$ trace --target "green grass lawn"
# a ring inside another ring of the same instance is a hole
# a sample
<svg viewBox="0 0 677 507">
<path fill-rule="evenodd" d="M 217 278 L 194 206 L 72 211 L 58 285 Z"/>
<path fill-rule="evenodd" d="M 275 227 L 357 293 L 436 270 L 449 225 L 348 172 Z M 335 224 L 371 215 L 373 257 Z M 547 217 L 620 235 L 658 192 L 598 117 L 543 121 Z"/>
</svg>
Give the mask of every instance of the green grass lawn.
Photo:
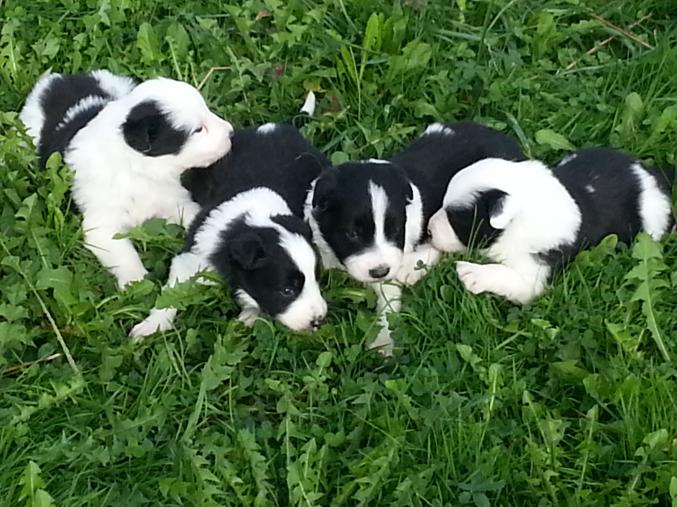
<svg viewBox="0 0 677 507">
<path fill-rule="evenodd" d="M 33 83 L 46 68 L 72 73 L 101 67 L 142 78 L 163 75 L 199 84 L 211 107 L 239 127 L 285 119 L 299 108 L 308 89 L 318 93 L 318 114 L 303 132 L 335 161 L 389 155 L 433 121 L 475 119 L 517 136 L 528 154 L 552 162 L 574 147 L 597 145 L 621 147 L 655 163 L 677 165 L 677 6 L 673 0 L 391 0 L 245 0 L 226 7 L 216 0 L 0 0 L 0 506 L 318 505 L 429 506 L 458 505 L 677 506 L 677 234 L 656 243 L 645 237 L 630 246 L 615 246 L 613 239 L 577 258 L 546 295 L 528 307 L 517 307 L 491 296 L 472 297 L 461 289 L 449 257 L 405 296 L 403 313 L 392 320 L 399 351 L 391 361 L 363 349 L 376 333 L 372 294 L 340 273 L 326 273 L 322 282 L 330 308 L 330 321 L 315 335 L 296 335 L 266 320 L 247 330 L 235 320 L 238 308 L 222 287 L 179 287 L 167 296 L 183 306 L 176 331 L 133 346 L 126 334 L 155 302 L 171 256 L 181 246 L 181 229 L 153 222 L 133 232 L 152 277 L 121 293 L 83 245 L 80 221 L 68 198 L 68 171 L 55 158 L 44 172 L 18 127 L 17 113 Z"/>
</svg>

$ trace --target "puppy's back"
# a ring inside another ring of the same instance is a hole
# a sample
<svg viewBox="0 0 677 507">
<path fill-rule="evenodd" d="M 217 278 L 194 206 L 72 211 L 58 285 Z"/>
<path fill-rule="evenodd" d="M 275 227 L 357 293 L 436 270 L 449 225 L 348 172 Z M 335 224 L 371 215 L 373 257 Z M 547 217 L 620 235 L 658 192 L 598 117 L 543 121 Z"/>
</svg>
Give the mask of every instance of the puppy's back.
<svg viewBox="0 0 677 507">
<path fill-rule="evenodd" d="M 581 211 L 582 221 L 579 237 L 580 249 L 596 244 L 609 234 L 616 234 L 620 241 L 628 243 L 641 231 L 645 230 L 658 238 L 668 229 L 672 222 L 669 193 L 670 184 L 668 173 L 644 165 L 635 158 L 623 152 L 605 148 L 590 148 L 581 150 L 567 158 L 554 169 L 554 174 L 575 200 Z"/>
</svg>

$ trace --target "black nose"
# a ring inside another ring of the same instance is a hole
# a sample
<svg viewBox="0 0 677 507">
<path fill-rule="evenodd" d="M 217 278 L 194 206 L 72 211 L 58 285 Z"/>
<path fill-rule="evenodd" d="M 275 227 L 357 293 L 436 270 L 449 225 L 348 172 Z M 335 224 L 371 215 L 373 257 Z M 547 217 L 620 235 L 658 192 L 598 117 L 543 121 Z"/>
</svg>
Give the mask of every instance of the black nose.
<svg viewBox="0 0 677 507">
<path fill-rule="evenodd" d="M 389 273 L 390 269 L 388 266 L 381 265 L 383 266 L 378 266 L 369 270 L 369 275 L 373 278 L 377 279 L 385 277 L 388 273 Z"/>
<path fill-rule="evenodd" d="M 311 322 L 311 326 L 314 330 L 315 329 L 319 328 L 326 320 L 326 315 L 322 317 L 317 317 L 312 320 Z"/>
</svg>

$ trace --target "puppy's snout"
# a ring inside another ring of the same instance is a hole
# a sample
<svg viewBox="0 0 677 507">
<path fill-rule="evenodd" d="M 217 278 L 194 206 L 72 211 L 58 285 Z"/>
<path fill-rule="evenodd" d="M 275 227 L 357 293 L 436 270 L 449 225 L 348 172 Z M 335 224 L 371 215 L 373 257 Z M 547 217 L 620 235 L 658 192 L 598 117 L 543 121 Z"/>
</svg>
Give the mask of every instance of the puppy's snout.
<svg viewBox="0 0 677 507">
<path fill-rule="evenodd" d="M 385 265 L 381 265 L 376 267 L 369 270 L 369 274 L 372 278 L 377 279 L 383 278 L 388 275 L 390 271 L 389 267 Z"/>
</svg>

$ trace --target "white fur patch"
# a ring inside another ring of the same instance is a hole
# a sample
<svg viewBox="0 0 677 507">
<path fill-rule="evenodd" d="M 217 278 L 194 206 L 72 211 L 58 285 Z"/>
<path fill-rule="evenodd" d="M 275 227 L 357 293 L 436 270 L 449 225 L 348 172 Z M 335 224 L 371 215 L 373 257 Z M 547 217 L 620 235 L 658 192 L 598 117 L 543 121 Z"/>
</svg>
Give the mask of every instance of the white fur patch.
<svg viewBox="0 0 677 507">
<path fill-rule="evenodd" d="M 312 233 L 313 241 L 319 251 L 323 268 L 328 269 L 344 269 L 344 268 L 323 236 L 318 223 L 313 214 L 313 208 L 312 203 L 317 179 L 311 183 L 310 191 L 307 194 L 304 206 L 304 218 L 310 227 Z"/>
<path fill-rule="evenodd" d="M 40 142 L 40 136 L 45 121 L 44 112 L 41 103 L 41 99 L 42 95 L 55 78 L 56 79 L 62 75 L 46 71 L 38 80 L 28 96 L 24 106 L 20 113 L 19 117 L 26 128 L 27 133 L 33 140 L 36 147 Z"/>
<path fill-rule="evenodd" d="M 258 303 L 245 291 L 239 288 L 235 293 L 235 297 L 241 307 L 241 311 L 237 319 L 245 325 L 250 327 L 253 326 L 260 315 L 260 309 Z"/>
<path fill-rule="evenodd" d="M 303 105 L 300 110 L 300 112 L 305 113 L 309 116 L 313 116 L 316 108 L 316 99 L 315 95 L 313 91 L 309 91 L 307 95 Z"/>
<path fill-rule="evenodd" d="M 386 164 L 386 165 L 390 164 L 390 162 L 386 160 L 373 158 L 371 158 L 366 161 L 366 162 L 376 164 Z"/>
<path fill-rule="evenodd" d="M 368 192 L 370 196 L 372 209 L 372 216 L 375 228 L 372 246 L 363 252 L 347 257 L 344 261 L 344 265 L 351 276 L 357 280 L 365 282 L 373 282 L 381 280 L 389 280 L 394 278 L 402 260 L 403 251 L 388 240 L 385 234 L 385 217 L 389 202 L 386 192 L 382 187 L 370 181 Z M 371 270 L 387 269 L 387 274 L 382 277 L 375 277 L 370 274 Z"/>
<path fill-rule="evenodd" d="M 194 244 L 192 251 L 207 259 L 220 243 L 222 231 L 226 229 L 235 220 L 245 214 L 249 217 L 248 221 L 252 224 L 269 224 L 271 215 L 290 215 L 291 211 L 280 195 L 268 188 L 259 187 L 243 192 L 213 208 L 198 229 L 195 235 Z"/>
<path fill-rule="evenodd" d="M 643 229 L 658 241 L 667 230 L 670 221 L 671 209 L 670 197 L 663 193 L 660 189 L 654 176 L 644 169 L 640 163 L 636 163 L 631 166 L 631 170 L 639 180 L 640 185 L 639 206 L 639 214 L 641 218 Z"/>
<path fill-rule="evenodd" d="M 275 123 L 270 122 L 262 125 L 257 128 L 257 133 L 262 134 L 268 134 L 272 133 L 276 130 L 277 126 Z"/>
<path fill-rule="evenodd" d="M 577 154 L 576 153 L 565 156 L 558 164 L 558 167 L 568 163 L 574 160 L 577 156 Z"/>
<path fill-rule="evenodd" d="M 104 105 L 110 100 L 93 94 L 89 96 L 85 97 L 69 108 L 64 115 L 62 120 L 56 125 L 55 130 L 59 130 L 63 128 L 74 119 L 76 115 L 95 106 Z"/>
<path fill-rule="evenodd" d="M 105 69 L 90 71 L 90 75 L 96 79 L 102 89 L 114 99 L 119 98 L 131 92 L 136 85 L 135 81 L 131 77 L 116 75 Z"/>
<path fill-rule="evenodd" d="M 450 136 L 455 134 L 454 130 L 440 123 L 433 123 L 428 126 L 422 135 L 437 134 L 442 134 Z"/>
<path fill-rule="evenodd" d="M 404 253 L 412 252 L 419 242 L 423 228 L 423 205 L 419 189 L 416 185 L 410 183 L 410 187 L 412 191 L 412 199 L 407 203 L 405 211 L 406 220 L 405 227 L 405 236 Z"/>
<path fill-rule="evenodd" d="M 428 230 L 431 237 L 431 243 L 435 248 L 444 252 L 460 252 L 466 250 L 466 246 L 462 243 L 449 223 L 447 214 L 444 207 L 435 213 L 430 219 L 428 223 Z"/>
<path fill-rule="evenodd" d="M 589 193 L 591 194 L 595 192 L 595 189 L 593 185 L 589 184 L 585 186 L 585 190 Z"/>
</svg>

